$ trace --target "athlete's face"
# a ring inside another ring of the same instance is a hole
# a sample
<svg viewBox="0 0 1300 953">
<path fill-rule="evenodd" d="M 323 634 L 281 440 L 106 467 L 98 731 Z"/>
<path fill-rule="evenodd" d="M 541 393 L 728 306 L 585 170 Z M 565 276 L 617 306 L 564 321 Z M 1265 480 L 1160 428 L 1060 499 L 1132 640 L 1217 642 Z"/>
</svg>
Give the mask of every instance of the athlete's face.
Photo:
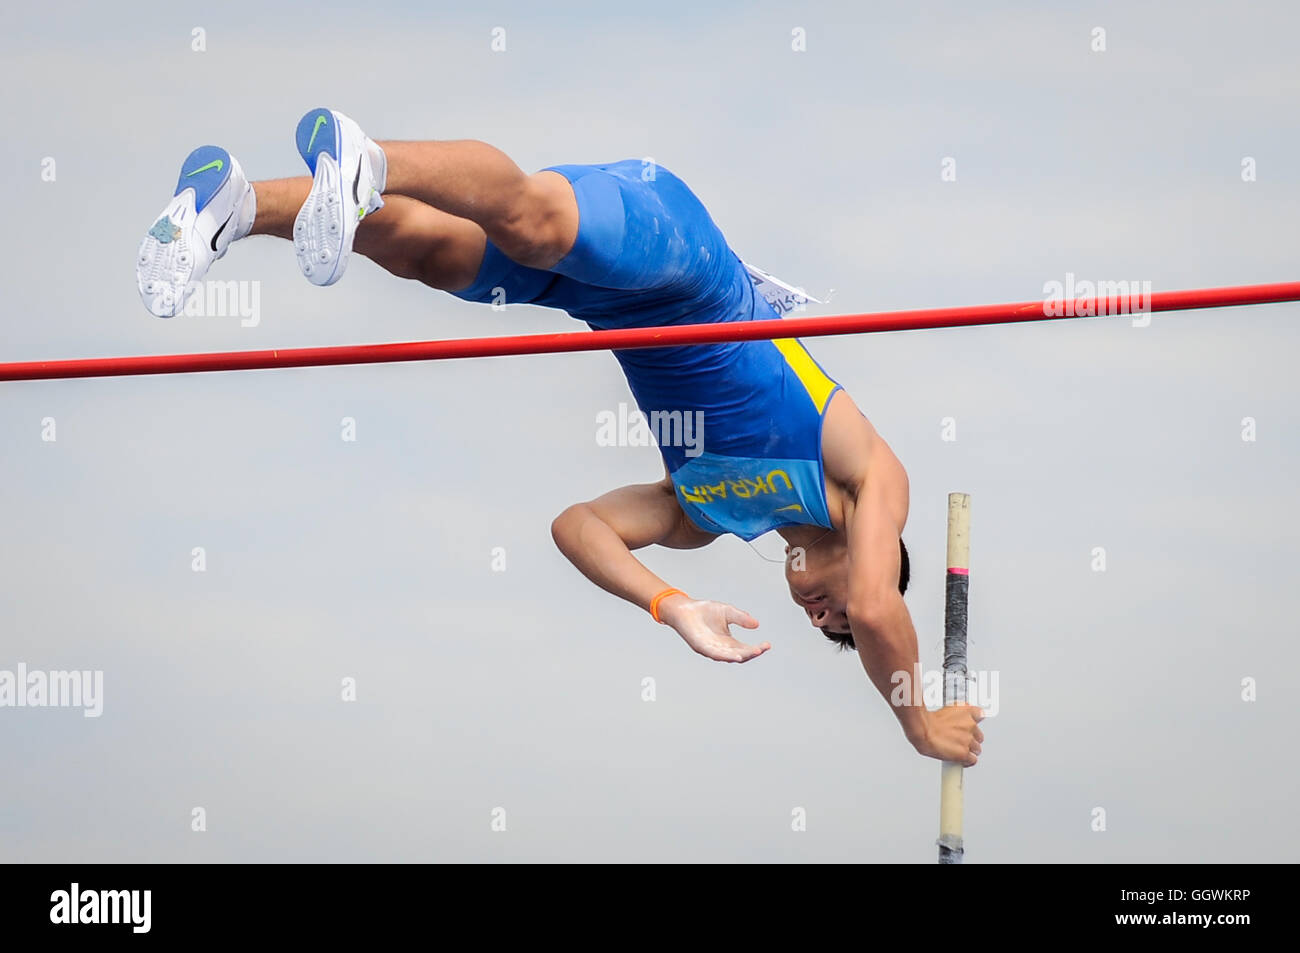
<svg viewBox="0 0 1300 953">
<path fill-rule="evenodd" d="M 786 547 L 785 575 L 793 601 L 805 612 L 812 626 L 838 634 L 850 634 L 847 612 L 847 551 L 838 533 L 833 533 L 806 549 L 790 546 Z"/>
</svg>

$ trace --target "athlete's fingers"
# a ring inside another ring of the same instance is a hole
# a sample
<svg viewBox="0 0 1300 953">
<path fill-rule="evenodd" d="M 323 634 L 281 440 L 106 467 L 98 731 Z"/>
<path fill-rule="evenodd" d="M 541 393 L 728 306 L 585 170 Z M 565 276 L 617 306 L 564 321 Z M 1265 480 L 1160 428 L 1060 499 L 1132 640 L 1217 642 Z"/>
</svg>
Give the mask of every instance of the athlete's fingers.
<svg viewBox="0 0 1300 953">
<path fill-rule="evenodd" d="M 719 640 L 712 646 L 707 654 L 716 660 L 727 662 L 744 662 L 751 656 L 751 648 L 743 643 L 731 638 Z"/>
<path fill-rule="evenodd" d="M 760 624 L 750 614 L 731 605 L 725 605 L 725 619 L 728 624 L 736 624 L 749 629 L 757 628 Z"/>
<path fill-rule="evenodd" d="M 984 739 L 984 734 L 982 730 L 977 726 L 974 730 L 973 737 L 976 742 L 982 742 Z"/>
</svg>

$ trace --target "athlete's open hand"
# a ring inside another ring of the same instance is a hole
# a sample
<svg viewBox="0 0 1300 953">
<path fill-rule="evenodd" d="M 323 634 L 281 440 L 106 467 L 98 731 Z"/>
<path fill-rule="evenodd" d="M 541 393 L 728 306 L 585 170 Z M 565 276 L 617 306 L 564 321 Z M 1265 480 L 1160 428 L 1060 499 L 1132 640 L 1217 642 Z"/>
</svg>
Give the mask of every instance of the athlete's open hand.
<svg viewBox="0 0 1300 953">
<path fill-rule="evenodd" d="M 983 711 L 978 707 L 962 703 L 946 706 L 934 712 L 927 712 L 925 719 L 925 735 L 915 743 L 918 753 L 941 760 L 959 763 L 967 767 L 974 766 L 982 749 L 983 733 L 978 724 L 984 717 Z"/>
<path fill-rule="evenodd" d="M 713 660 L 729 662 L 744 662 L 757 657 L 772 648 L 769 643 L 763 642 L 756 646 L 746 644 L 734 638 L 730 633 L 729 626 L 733 624 L 749 629 L 756 629 L 760 623 L 747 613 L 724 603 L 702 600 L 690 600 L 685 597 L 670 597 L 659 608 L 660 618 L 677 631 L 695 652 Z"/>
</svg>

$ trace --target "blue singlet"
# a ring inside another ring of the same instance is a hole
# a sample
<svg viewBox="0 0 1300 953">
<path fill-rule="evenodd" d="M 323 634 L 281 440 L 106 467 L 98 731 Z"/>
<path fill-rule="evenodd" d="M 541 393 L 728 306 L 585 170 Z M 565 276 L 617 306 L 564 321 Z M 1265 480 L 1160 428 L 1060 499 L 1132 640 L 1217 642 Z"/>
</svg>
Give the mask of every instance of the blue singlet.
<svg viewBox="0 0 1300 953">
<path fill-rule="evenodd" d="M 637 404 L 648 420 L 684 511 L 700 529 L 752 539 L 781 525 L 808 524 L 830 528 L 821 455 L 821 428 L 825 411 L 837 387 L 796 339 L 615 351 Z M 571 182 L 581 217 L 574 249 L 549 272 L 516 265 L 489 241 L 476 282 L 456 295 L 467 300 L 534 304 L 561 309 L 597 329 L 771 319 L 779 316 L 764 299 L 700 201 L 682 181 L 662 167 L 628 160 L 602 165 L 552 167 Z"/>
</svg>

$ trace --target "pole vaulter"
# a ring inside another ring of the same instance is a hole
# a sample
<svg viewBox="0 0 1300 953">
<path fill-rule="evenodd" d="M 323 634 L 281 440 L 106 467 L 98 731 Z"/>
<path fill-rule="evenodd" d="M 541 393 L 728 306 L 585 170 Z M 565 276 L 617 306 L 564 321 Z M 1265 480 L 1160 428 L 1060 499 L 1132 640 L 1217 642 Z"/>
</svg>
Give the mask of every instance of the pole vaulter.
<svg viewBox="0 0 1300 953">
<path fill-rule="evenodd" d="M 557 547 L 589 581 L 675 631 L 696 654 L 719 662 L 748 663 L 773 649 L 768 641 L 750 645 L 735 636 L 760 625 L 746 610 L 671 586 L 633 554 L 645 546 L 695 550 L 729 534 L 747 541 L 774 531 L 786 541 L 784 589 L 809 623 L 839 650 L 853 652 L 917 754 L 944 762 L 940 846 L 945 862 L 962 859 L 962 770 L 975 766 L 982 751 L 984 711 L 964 699 L 968 497 L 950 499 L 948 610 L 945 670 L 952 687 L 940 709 L 928 710 L 920 691 L 896 700 L 896 676 L 919 672 L 918 640 L 905 600 L 911 565 L 902 537 L 910 503 L 907 473 L 887 442 L 841 385 L 806 351 L 799 338 L 1241 306 L 1300 300 L 1300 282 L 1131 294 L 1110 283 L 1075 299 L 819 317 L 780 317 L 808 300 L 799 290 L 743 263 L 686 182 L 655 162 L 632 159 L 598 165 L 556 165 L 529 176 L 495 146 L 473 140 L 375 141 L 351 118 L 328 108 L 303 114 L 294 138 L 308 175 L 250 182 L 235 157 L 219 146 L 201 146 L 184 159 L 173 195 L 146 231 L 136 256 L 137 289 L 146 307 L 159 318 L 180 316 L 211 266 L 236 242 L 258 234 L 289 241 L 306 281 L 324 287 L 339 282 L 354 251 L 397 276 L 479 303 L 534 304 L 565 312 L 592 329 L 584 332 L 366 345 L 0 363 L 0 382 L 381 363 L 601 350 L 612 352 L 654 434 L 663 465 L 659 480 L 617 488 L 566 508 L 550 525 Z"/>
</svg>

